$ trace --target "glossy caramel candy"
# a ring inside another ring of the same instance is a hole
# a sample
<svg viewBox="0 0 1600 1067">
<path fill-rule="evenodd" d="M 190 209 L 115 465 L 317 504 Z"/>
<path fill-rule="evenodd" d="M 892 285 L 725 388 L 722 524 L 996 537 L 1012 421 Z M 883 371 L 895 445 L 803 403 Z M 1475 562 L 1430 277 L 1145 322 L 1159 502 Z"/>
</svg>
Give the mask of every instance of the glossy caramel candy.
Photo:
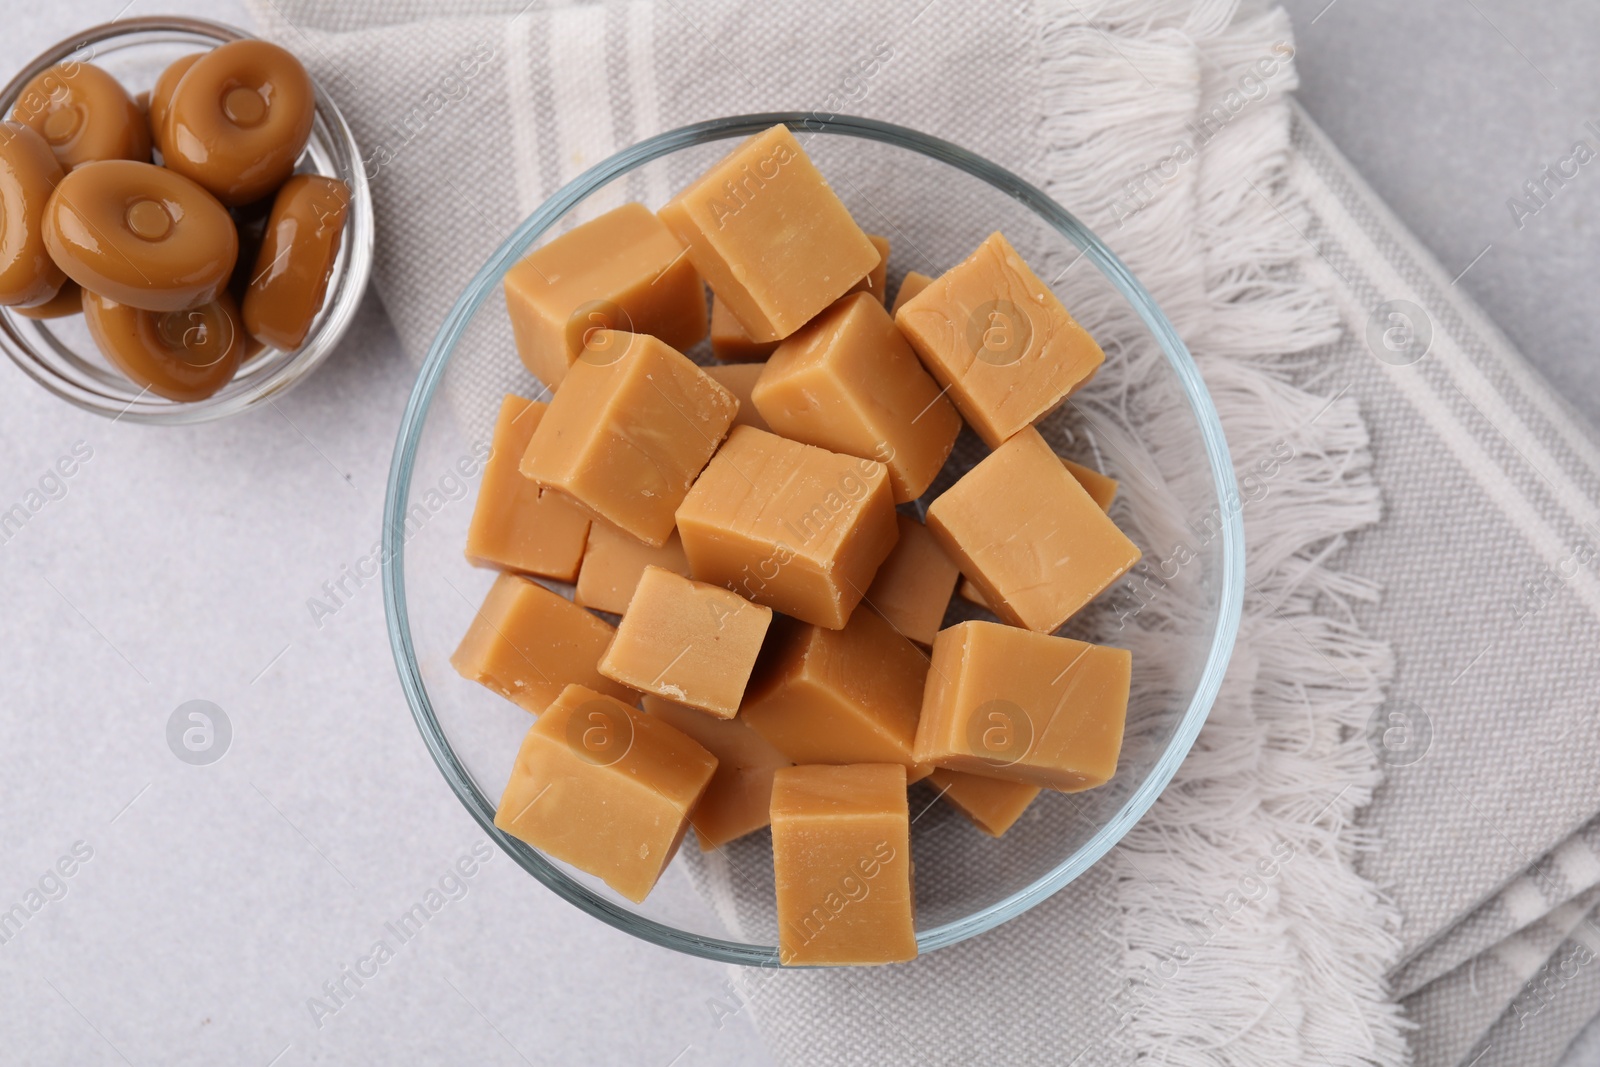
<svg viewBox="0 0 1600 1067">
<path fill-rule="evenodd" d="M 244 325 L 252 337 L 288 352 L 300 348 L 322 306 L 338 253 L 350 203 L 349 187 L 341 180 L 317 175 L 296 175 L 287 180 L 276 194 L 241 307 Z"/>
<path fill-rule="evenodd" d="M 198 401 L 214 395 L 233 379 L 245 352 L 245 336 L 233 298 L 224 290 L 207 304 L 178 311 L 150 311 L 125 305 L 87 290 L 81 290 L 82 308 L 90 334 L 107 360 L 135 384 L 162 398 L 182 402 Z"/>
<path fill-rule="evenodd" d="M 67 277 L 48 253 L 42 234 L 48 201 L 65 173 L 56 157 L 42 137 L 30 127 L 14 122 L 0 123 L 0 305 L 34 308 L 49 304 L 60 292 Z"/>
<path fill-rule="evenodd" d="M 44 70 L 22 89 L 10 119 L 30 126 L 44 138 L 65 171 L 99 160 L 128 160 L 150 162 L 151 138 L 144 113 L 117 80 L 98 66 L 82 62 L 69 62 Z"/>
<path fill-rule="evenodd" d="M 265 40 L 247 39 L 229 42 L 199 56 L 180 75 L 153 133 L 165 166 L 201 185 L 227 206 L 243 206 L 274 193 L 290 176 L 312 130 L 316 104 L 314 87 L 303 66 L 290 52 Z"/>
</svg>

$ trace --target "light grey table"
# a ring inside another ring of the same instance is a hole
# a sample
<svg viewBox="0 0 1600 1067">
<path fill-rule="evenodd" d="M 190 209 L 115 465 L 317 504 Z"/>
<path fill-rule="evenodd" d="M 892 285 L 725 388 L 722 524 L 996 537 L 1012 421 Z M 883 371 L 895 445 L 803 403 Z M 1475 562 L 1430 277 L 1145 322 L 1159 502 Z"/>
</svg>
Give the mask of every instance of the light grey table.
<svg viewBox="0 0 1600 1067">
<path fill-rule="evenodd" d="M 730 1002 L 723 969 L 642 944 L 573 911 L 498 856 L 457 883 L 425 927 L 358 986 L 344 974 L 481 839 L 431 764 L 405 713 L 384 636 L 380 590 L 371 582 L 319 628 L 304 604 L 374 541 L 392 439 L 412 376 L 380 314 L 370 307 L 342 351 L 306 386 L 270 408 L 217 426 L 159 431 L 79 415 L 44 395 L 7 363 L 0 365 L 0 510 L 21 497 L 73 446 L 93 451 L 61 495 L 0 548 L 0 909 L 21 900 L 77 841 L 94 852 L 0 948 L 0 996 L 7 1004 L 0 1060 L 117 1064 L 378 1062 L 760 1064 L 766 1060 L 756 1031 L 742 1012 L 720 1022 L 713 1006 Z M 1307 106 L 1400 214 L 1451 269 L 1576 406 L 1600 418 L 1600 376 L 1584 344 L 1600 322 L 1586 298 L 1596 253 L 1587 239 L 1600 187 L 1600 162 L 1587 167 L 1519 230 L 1504 203 L 1546 164 L 1559 160 L 1600 109 L 1591 61 L 1600 27 L 1579 0 L 1518 12 L 1499 0 L 1293 2 Z M 116 15 L 124 0 L 84 0 L 7 12 L 0 67 L 7 72 L 76 27 Z M 178 762 L 165 741 L 169 716 L 189 699 L 213 700 L 228 713 L 234 736 L 224 759 L 203 768 Z M 246 24 L 236 0 L 138 1 L 128 14 L 181 10 Z M 664 886 L 696 906 L 685 884 Z M 323 985 L 344 983 L 336 1005 Z M 312 997 L 338 1010 L 315 1014 Z"/>
</svg>

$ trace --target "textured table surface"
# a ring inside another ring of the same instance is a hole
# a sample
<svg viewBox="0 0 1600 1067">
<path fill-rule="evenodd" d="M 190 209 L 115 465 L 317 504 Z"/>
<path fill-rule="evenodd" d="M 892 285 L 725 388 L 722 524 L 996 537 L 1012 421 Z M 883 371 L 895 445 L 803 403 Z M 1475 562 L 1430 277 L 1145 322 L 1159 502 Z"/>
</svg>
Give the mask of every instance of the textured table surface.
<svg viewBox="0 0 1600 1067">
<path fill-rule="evenodd" d="M 574 912 L 497 856 L 451 887 L 425 928 L 319 1020 L 307 1005 L 334 981 L 483 839 L 433 768 L 406 714 L 387 650 L 380 591 L 370 582 L 318 629 L 304 603 L 374 541 L 389 453 L 412 373 L 374 307 L 341 352 L 308 384 L 272 407 L 213 427 L 161 431 L 82 416 L 45 396 L 8 363 L 0 366 L 0 509 L 23 497 L 59 457 L 84 446 L 92 453 L 61 495 L 0 547 L 0 688 L 0 906 L 19 900 L 80 840 L 94 854 L 0 951 L 0 990 L 9 1004 L 4 1052 L 19 1062 L 251 1063 L 376 1062 L 759 1064 L 764 1058 L 754 1027 L 729 1002 L 720 968 L 644 945 Z M 1535 211 L 1514 216 L 1507 202 L 1584 137 L 1600 149 L 1600 73 L 1591 64 L 1600 36 L 1591 0 L 1561 0 L 1523 11 L 1505 0 L 1294 0 L 1305 104 L 1381 194 L 1574 406 L 1600 419 L 1600 373 L 1589 340 L 1600 327 L 1592 292 L 1600 161 L 1584 166 Z M 8 14 L 0 65 L 7 72 L 80 25 L 117 16 L 124 0 L 84 0 Z M 169 715 L 187 699 L 212 700 L 228 713 L 234 735 L 226 758 L 206 768 L 179 763 L 165 741 Z M 134 3 L 128 16 L 180 10 L 245 24 L 236 2 Z"/>
</svg>

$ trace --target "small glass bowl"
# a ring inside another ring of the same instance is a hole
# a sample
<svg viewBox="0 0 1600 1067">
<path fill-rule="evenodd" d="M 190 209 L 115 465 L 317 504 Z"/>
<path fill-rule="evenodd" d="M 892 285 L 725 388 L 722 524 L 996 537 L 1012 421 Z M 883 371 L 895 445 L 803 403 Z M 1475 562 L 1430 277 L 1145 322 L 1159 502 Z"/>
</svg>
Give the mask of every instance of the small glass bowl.
<svg viewBox="0 0 1600 1067">
<path fill-rule="evenodd" d="M 823 122 L 796 112 L 711 120 L 652 137 L 597 165 L 560 190 L 512 233 L 464 289 L 433 342 L 401 422 L 387 490 L 380 566 L 391 642 L 404 692 L 427 746 L 448 782 L 479 825 L 519 866 L 586 913 L 643 939 L 715 961 L 778 966 L 770 834 L 763 831 L 702 854 L 691 836 L 647 902 L 638 905 L 493 827 L 495 808 L 529 721 L 528 713 L 457 674 L 448 663 L 494 575 L 469 566 L 462 553 L 473 504 L 471 481 L 481 470 L 502 391 L 545 395 L 515 357 L 501 281 L 508 268 L 541 243 L 628 199 L 656 208 L 740 139 L 780 122 L 790 126 L 864 229 L 889 237 L 891 286 L 909 270 L 936 275 L 962 259 L 992 231 L 1001 230 L 1107 350 L 1100 373 L 1039 426 L 1056 450 L 1121 479 L 1113 517 L 1146 554 L 1143 563 L 1067 624 L 1062 633 L 1133 649 L 1134 672 L 1126 738 L 1117 775 L 1101 788 L 1078 794 L 1042 793 L 1002 839 L 985 837 L 921 782 L 911 797 L 918 944 L 924 953 L 973 937 L 1023 913 L 1085 872 L 1148 810 L 1187 753 L 1217 694 L 1237 635 L 1244 571 L 1240 500 L 1222 428 L 1190 354 L 1149 294 L 1099 239 L 1045 194 L 1007 171 L 948 142 L 901 127 L 848 116 Z M 966 432 L 925 503 L 986 453 Z M 945 622 L 986 614 L 956 597 Z M 690 357 L 707 360 L 704 342 Z"/>
<path fill-rule="evenodd" d="M 324 302 L 302 346 L 291 352 L 267 347 L 245 362 L 231 382 L 210 398 L 189 402 L 169 401 L 141 389 L 108 364 L 91 338 L 81 315 L 34 321 L 0 307 L 0 346 L 23 371 L 52 393 L 81 408 L 119 420 L 165 424 L 199 423 L 236 414 L 279 395 L 305 378 L 329 355 L 352 321 L 367 286 L 373 259 L 373 214 L 365 171 L 354 137 L 330 97 L 318 85 L 313 129 L 296 171 L 342 178 L 351 188 L 349 215 Z M 252 36 L 244 31 L 218 23 L 182 17 L 131 18 L 92 27 L 45 50 L 0 90 L 0 119 L 9 117 L 24 87 L 43 70 L 68 60 L 95 63 L 117 78 L 132 95 L 147 91 L 167 64 L 182 55 Z"/>
</svg>

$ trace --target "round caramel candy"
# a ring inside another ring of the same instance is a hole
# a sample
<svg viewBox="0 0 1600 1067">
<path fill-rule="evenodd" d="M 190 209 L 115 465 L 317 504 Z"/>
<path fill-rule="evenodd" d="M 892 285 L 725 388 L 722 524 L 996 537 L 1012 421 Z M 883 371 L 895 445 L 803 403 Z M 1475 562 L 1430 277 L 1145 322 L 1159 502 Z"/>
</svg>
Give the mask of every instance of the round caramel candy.
<svg viewBox="0 0 1600 1067">
<path fill-rule="evenodd" d="M 66 277 L 49 255 L 42 237 L 42 224 L 53 189 L 63 178 L 63 170 L 45 140 L 32 129 L 16 122 L 0 123 L 0 305 L 33 306 L 47 302 L 58 293 Z"/>
<path fill-rule="evenodd" d="M 238 237 L 229 214 L 215 198 L 187 178 L 151 164 L 126 161 L 89 163 L 68 173 L 59 183 L 46 208 L 43 232 L 45 244 L 56 263 L 83 288 L 123 304 L 155 311 L 174 311 L 209 303 L 226 283 L 238 255 Z"/>
<path fill-rule="evenodd" d="M 163 398 L 183 402 L 200 400 L 215 394 L 235 376 L 245 348 L 245 339 L 234 299 L 225 292 L 203 306 L 178 311 L 154 312 L 129 306 L 84 290 L 83 310 L 90 333 L 109 362 L 136 384 Z"/>
<path fill-rule="evenodd" d="M 115 159 L 149 161 L 151 149 L 150 130 L 142 111 L 120 83 L 98 66 L 80 62 L 71 62 L 52 67 L 35 77 L 23 88 L 10 118 L 30 126 L 48 142 L 63 168 L 69 170 L 90 162 Z"/>
<path fill-rule="evenodd" d="M 182 77 L 204 53 L 197 52 L 183 56 L 169 64 L 158 77 L 148 96 L 147 114 L 150 130 L 155 131 L 164 118 L 174 92 Z"/>
<path fill-rule="evenodd" d="M 241 40 L 228 43 L 198 57 L 179 80 L 154 132 L 166 166 L 196 181 L 229 206 L 245 205 L 275 191 L 289 176 L 311 133 L 316 99 L 311 79 L 299 61 L 283 48 L 260 40 Z"/>
<path fill-rule="evenodd" d="M 248 334 L 280 349 L 292 350 L 300 346 L 323 302 L 340 243 L 350 200 L 349 188 L 343 181 L 318 175 L 296 175 L 285 184 L 276 196 L 242 306 L 242 317 Z"/>
<path fill-rule="evenodd" d="M 68 278 L 54 297 L 42 304 L 29 307 L 16 307 L 11 309 L 17 314 L 29 319 L 44 320 L 61 318 L 80 313 L 82 309 L 82 289 Z"/>
</svg>

